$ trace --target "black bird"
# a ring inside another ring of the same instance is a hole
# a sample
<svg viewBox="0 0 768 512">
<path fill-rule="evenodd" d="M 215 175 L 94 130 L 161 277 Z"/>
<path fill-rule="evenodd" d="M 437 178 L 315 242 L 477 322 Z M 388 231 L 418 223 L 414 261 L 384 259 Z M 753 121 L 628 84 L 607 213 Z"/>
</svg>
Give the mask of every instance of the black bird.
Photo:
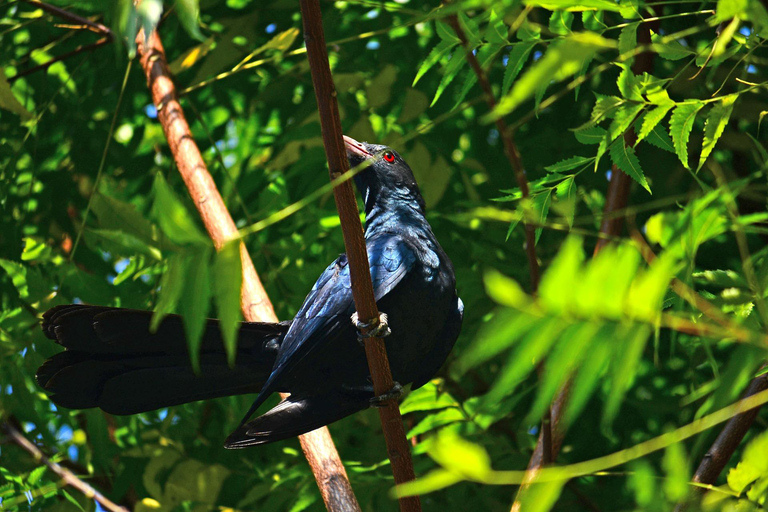
<svg viewBox="0 0 768 512">
<path fill-rule="evenodd" d="M 217 321 L 208 320 L 202 343 L 200 375 L 192 371 L 180 316 L 168 315 L 154 334 L 148 330 L 152 312 L 82 305 L 55 306 L 43 315 L 43 333 L 67 349 L 43 363 L 37 373 L 37 380 L 57 405 L 69 408 L 98 407 L 113 414 L 132 414 L 203 399 L 259 392 L 251 409 L 224 446 L 238 448 L 286 439 L 320 427 L 376 404 L 363 346 L 351 318 L 354 310 L 347 257 L 344 253 L 322 273 L 293 321 L 274 324 L 245 322 L 240 326 L 235 367 L 228 366 Z M 438 372 L 460 333 L 464 306 L 456 294 L 454 270 L 424 216 L 424 202 L 411 170 L 399 154 L 386 146 L 363 143 L 344 137 L 351 166 L 369 165 L 354 178 L 366 206 L 365 237 L 375 297 L 380 310 L 387 315 L 391 334 L 384 339 L 394 380 L 403 385 L 411 383 L 414 390 L 427 382 Z M 288 392 L 291 396 L 251 422 L 247 419 L 273 392 Z"/>
</svg>

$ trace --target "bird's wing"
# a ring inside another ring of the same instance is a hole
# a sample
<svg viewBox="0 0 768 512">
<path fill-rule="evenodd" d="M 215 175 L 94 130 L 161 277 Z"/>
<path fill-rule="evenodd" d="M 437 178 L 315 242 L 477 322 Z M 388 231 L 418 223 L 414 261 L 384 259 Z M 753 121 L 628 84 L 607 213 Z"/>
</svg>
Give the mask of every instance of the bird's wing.
<svg viewBox="0 0 768 512">
<path fill-rule="evenodd" d="M 349 269 L 346 255 L 342 255 L 326 269 L 317 281 L 294 320 L 281 345 L 273 371 L 246 417 L 246 420 L 275 389 L 278 382 L 300 362 L 318 347 L 332 340 L 343 332 L 345 326 L 351 323 L 350 317 L 354 310 Z M 375 299 L 379 300 L 392 290 L 415 265 L 417 257 L 413 250 L 400 237 L 382 237 L 367 242 L 367 248 Z"/>
</svg>

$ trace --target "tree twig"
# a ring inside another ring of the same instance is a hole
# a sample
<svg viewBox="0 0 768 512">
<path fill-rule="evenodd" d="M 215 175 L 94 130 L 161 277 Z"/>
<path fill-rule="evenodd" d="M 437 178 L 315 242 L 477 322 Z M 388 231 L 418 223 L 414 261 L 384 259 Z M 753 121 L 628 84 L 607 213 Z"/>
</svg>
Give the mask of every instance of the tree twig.
<svg viewBox="0 0 768 512">
<path fill-rule="evenodd" d="M 127 509 L 111 501 L 91 486 L 79 478 L 73 473 L 67 469 L 49 459 L 38 447 L 31 442 L 12 425 L 8 422 L 4 422 L 3 428 L 11 440 L 28 453 L 37 461 L 43 464 L 61 479 L 65 484 L 70 486 L 78 491 L 87 497 L 96 501 L 105 509 L 111 512 L 129 512 Z"/>
<path fill-rule="evenodd" d="M 56 62 L 62 61 L 76 55 L 90 51 L 96 50 L 100 47 L 112 42 L 111 38 L 105 37 L 95 42 L 80 46 L 69 52 L 57 56 L 43 63 L 28 69 L 19 72 L 15 75 L 7 79 L 9 83 L 11 83 L 20 78 L 35 73 L 35 72 L 45 70 Z"/>
<path fill-rule="evenodd" d="M 176 164 L 202 218 L 205 226 L 217 249 L 229 241 L 238 237 L 238 231 L 208 170 L 192 135 L 178 100 L 176 89 L 171 78 L 161 40 L 155 30 L 146 42 L 142 29 L 136 39 L 139 56 L 158 115 Z M 299 437 L 302 448 L 315 477 L 322 496 L 329 511 L 359 512 L 359 506 L 327 428 L 323 427 Z M 243 280 L 241 306 L 245 318 L 250 321 L 278 321 L 272 305 L 262 285 L 245 245 L 241 243 L 240 248 Z"/>
<path fill-rule="evenodd" d="M 66 10 L 37 0 L 21 0 L 28 4 L 41 9 L 57 17 L 76 25 L 83 25 L 95 32 L 106 36 L 111 40 L 114 36 L 112 30 L 100 23 L 95 22 Z"/>
<path fill-rule="evenodd" d="M 713 485 L 754 422 L 760 410 L 759 406 L 734 416 L 729 420 L 704 456 L 693 477 L 692 481 L 697 483 Z M 764 374 L 752 380 L 742 398 L 746 398 L 762 391 L 768 389 L 768 374 Z M 687 498 L 676 505 L 675 512 L 682 512 L 688 509 L 689 505 L 708 490 L 703 487 L 694 486 Z"/>
<path fill-rule="evenodd" d="M 320 8 L 318 0 L 301 0 L 300 4 L 308 59 L 320 116 L 322 136 L 328 161 L 331 181 L 350 170 L 343 139 L 335 89 L 328 60 Z M 354 301 L 358 316 L 365 323 L 375 326 L 379 319 L 379 312 L 375 301 L 362 227 L 360 222 L 357 204 L 351 182 L 347 180 L 333 189 L 341 224 L 349 267 Z M 415 479 L 410 450 L 396 399 L 391 399 L 378 408 L 389 457 L 396 483 L 400 484 Z M 392 378 L 384 342 L 381 338 L 366 338 L 365 349 L 375 393 L 377 397 L 391 390 L 394 384 Z M 419 497 L 400 498 L 401 511 L 421 511 Z"/>
</svg>

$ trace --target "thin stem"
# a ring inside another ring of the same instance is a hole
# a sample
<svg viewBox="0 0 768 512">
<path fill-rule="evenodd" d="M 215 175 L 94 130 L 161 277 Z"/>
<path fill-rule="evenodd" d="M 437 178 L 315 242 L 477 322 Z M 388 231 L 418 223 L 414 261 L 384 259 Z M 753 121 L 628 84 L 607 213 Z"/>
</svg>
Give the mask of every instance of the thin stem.
<svg viewBox="0 0 768 512">
<path fill-rule="evenodd" d="M 348 173 L 349 165 L 343 140 L 335 89 L 328 59 L 319 0 L 301 0 L 300 4 L 308 59 L 318 107 L 322 136 L 328 162 L 331 181 Z M 380 318 L 374 295 L 365 243 L 356 200 L 351 184 L 348 180 L 333 189 L 341 224 L 350 273 L 353 297 L 358 318 L 374 327 Z M 401 484 L 415 479 L 410 449 L 396 399 L 390 399 L 378 408 L 388 452 L 396 484 Z M 379 396 L 390 391 L 394 385 L 383 339 L 370 336 L 364 343 L 375 394 Z M 401 511 L 421 511 L 418 495 L 399 499 Z"/>
<path fill-rule="evenodd" d="M 11 440 L 21 448 L 31 455 L 35 460 L 44 465 L 61 479 L 63 483 L 75 489 L 87 497 L 94 500 L 105 509 L 110 512 L 129 512 L 127 509 L 111 501 L 94 488 L 80 479 L 72 472 L 58 464 L 52 461 L 35 445 L 24 436 L 13 426 L 7 422 L 3 424 L 3 429 Z"/>
</svg>

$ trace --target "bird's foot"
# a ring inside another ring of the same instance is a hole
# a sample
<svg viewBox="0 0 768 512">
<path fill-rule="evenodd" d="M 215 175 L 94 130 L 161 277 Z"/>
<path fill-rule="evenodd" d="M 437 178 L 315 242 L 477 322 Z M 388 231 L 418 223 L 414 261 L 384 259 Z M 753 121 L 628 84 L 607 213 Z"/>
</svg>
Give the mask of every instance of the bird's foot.
<svg viewBox="0 0 768 512">
<path fill-rule="evenodd" d="M 396 400 L 403 396 L 403 386 L 395 380 L 392 387 L 389 391 L 374 397 L 369 400 L 371 407 L 384 407 L 389 400 Z"/>
<path fill-rule="evenodd" d="M 383 338 L 389 335 L 391 331 L 388 325 L 388 318 L 386 314 L 380 312 L 378 318 L 370 322 L 366 323 L 359 320 L 358 312 L 355 312 L 351 317 L 352 322 L 358 330 L 358 340 L 362 343 L 368 338 Z"/>
</svg>

